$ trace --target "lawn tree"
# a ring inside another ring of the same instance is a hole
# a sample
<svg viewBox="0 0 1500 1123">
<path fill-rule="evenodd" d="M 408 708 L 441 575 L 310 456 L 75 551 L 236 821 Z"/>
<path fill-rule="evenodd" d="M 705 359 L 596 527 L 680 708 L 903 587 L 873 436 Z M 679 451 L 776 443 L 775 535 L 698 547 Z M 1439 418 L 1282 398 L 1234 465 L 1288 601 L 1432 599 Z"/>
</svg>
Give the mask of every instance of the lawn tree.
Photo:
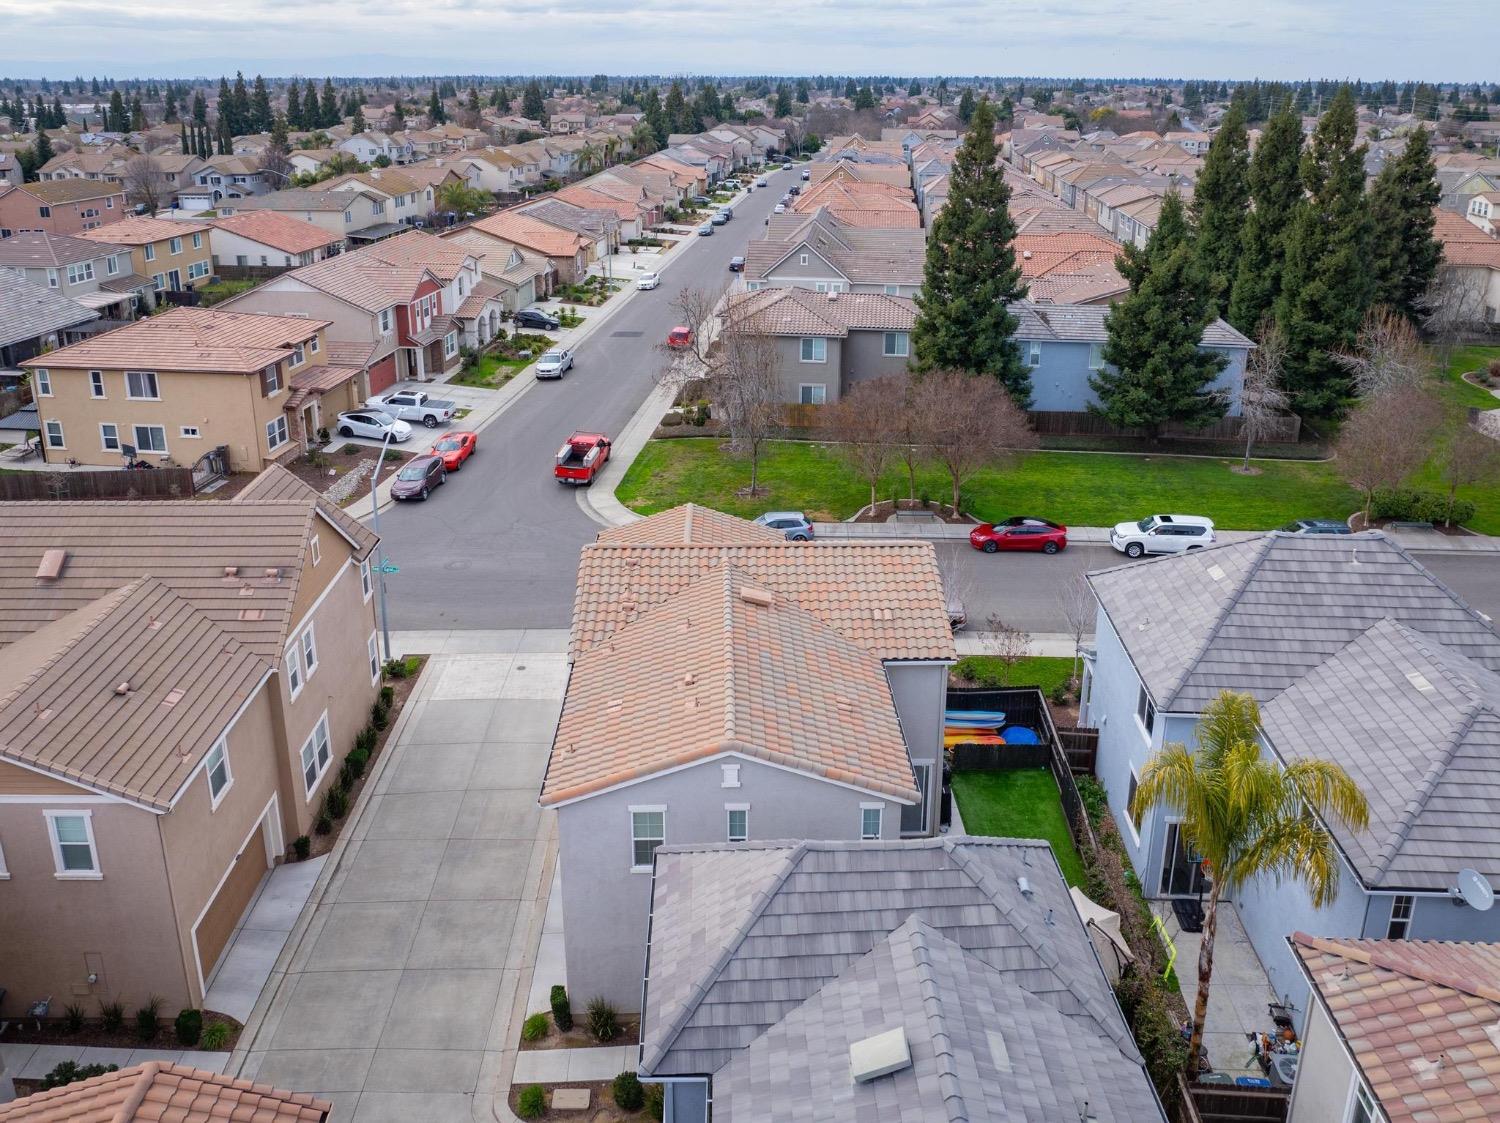
<svg viewBox="0 0 1500 1123">
<path fill-rule="evenodd" d="M 170 191 L 170 185 L 164 169 L 154 157 L 143 154 L 132 157 L 125 166 L 122 183 L 127 199 L 132 206 L 143 207 L 146 214 L 154 214 Z"/>
<path fill-rule="evenodd" d="M 1259 712 L 1253 696 L 1223 690 L 1206 708 L 1197 729 L 1197 750 L 1169 742 L 1145 764 L 1129 814 L 1136 819 L 1157 805 L 1181 817 L 1180 830 L 1185 843 L 1202 858 L 1203 869 L 1211 877 L 1205 908 L 1187 1060 L 1187 1077 L 1195 1078 L 1208 1008 L 1219 903 L 1224 896 L 1235 896 L 1250 883 L 1264 877 L 1297 882 L 1305 889 L 1314 907 L 1326 907 L 1337 898 L 1341 865 L 1337 843 L 1323 824 L 1336 821 L 1360 832 L 1368 825 L 1368 803 L 1358 786 L 1339 765 L 1315 758 L 1292 760 L 1283 764 L 1263 755 L 1258 740 Z"/>
<path fill-rule="evenodd" d="M 1198 259 L 1216 314 L 1222 314 L 1226 308 L 1230 289 L 1237 271 L 1242 235 L 1249 202 L 1248 145 L 1243 108 L 1231 105 L 1212 141 L 1201 172 L 1195 185 L 1191 211 L 1195 227 L 1195 243 Z"/>
<path fill-rule="evenodd" d="M 1368 196 L 1372 227 L 1371 267 L 1375 276 L 1375 300 L 1395 310 L 1415 324 L 1422 314 L 1422 297 L 1431 284 L 1443 256 L 1442 243 L 1433 236 L 1440 194 L 1427 132 L 1419 127 L 1408 134 L 1406 146 L 1400 157 L 1387 163 L 1373 182 Z"/>
<path fill-rule="evenodd" d="M 828 434 L 837 444 L 837 453 L 860 479 L 869 485 L 871 507 L 877 503 L 879 483 L 898 456 L 897 447 L 905 428 L 909 381 L 903 377 L 888 376 L 855 383 L 837 402 L 827 408 L 825 415 Z"/>
<path fill-rule="evenodd" d="M 1363 522 L 1368 526 L 1374 493 L 1382 489 L 1398 487 L 1428 460 L 1433 450 L 1433 441 L 1441 420 L 1441 408 L 1429 394 L 1410 386 L 1400 386 L 1362 400 L 1347 416 L 1335 444 L 1335 467 L 1342 478 L 1363 495 Z"/>
<path fill-rule="evenodd" d="M 1254 442 L 1266 435 L 1280 418 L 1286 415 L 1290 400 L 1281 385 L 1286 350 L 1285 337 L 1273 319 L 1266 317 L 1257 335 L 1256 348 L 1249 354 L 1241 396 L 1242 434 L 1246 442 L 1241 472 L 1248 474 L 1252 471 L 1250 463 Z"/>
<path fill-rule="evenodd" d="M 1444 482 L 1447 486 L 1447 514 L 1444 521 L 1446 526 L 1452 526 L 1452 512 L 1459 488 L 1476 484 L 1500 484 L 1500 441 L 1477 429 L 1468 421 L 1467 410 L 1461 410 L 1449 421 L 1448 432 L 1439 449 L 1438 465 Z"/>
<path fill-rule="evenodd" d="M 1078 572 L 1056 595 L 1056 604 L 1059 614 L 1067 626 L 1067 634 L 1073 641 L 1073 667 L 1070 683 L 1076 692 L 1081 688 L 1081 665 L 1084 648 L 1084 638 L 1092 633 L 1096 622 L 1098 608 L 1096 600 L 1084 574 Z"/>
<path fill-rule="evenodd" d="M 1245 219 L 1241 234 L 1241 245 L 1226 318 L 1243 333 L 1255 332 L 1263 319 L 1274 307 L 1279 295 L 1285 252 L 1285 235 L 1302 196 L 1298 168 L 1303 139 L 1300 116 L 1287 104 L 1268 121 L 1248 167 L 1248 181 L 1253 207 Z"/>
<path fill-rule="evenodd" d="M 723 421 L 729 433 L 731 450 L 750 458 L 750 480 L 746 495 L 753 497 L 758 491 L 758 464 L 761 447 L 783 424 L 777 337 L 760 330 L 752 317 L 730 318 L 725 324 L 707 371 L 707 388 L 715 417 Z"/>
<path fill-rule="evenodd" d="M 1335 357 L 1349 373 L 1355 393 L 1362 398 L 1375 396 L 1403 388 L 1423 389 L 1431 382 L 1433 369 L 1429 351 L 1422 343 L 1411 323 L 1398 312 L 1384 307 L 1371 309 L 1361 326 L 1354 348 Z"/>
<path fill-rule="evenodd" d="M 994 109 L 986 99 L 976 106 L 973 122 L 953 161 L 949 201 L 933 221 L 927 245 L 923 288 L 916 298 L 918 312 L 912 336 L 918 370 L 953 369 L 991 376 L 1003 384 L 1022 409 L 1031 403 L 1031 380 L 1013 336 L 1018 324 L 1006 305 L 1024 298 L 1027 290 L 1013 246 L 1016 229 L 1008 209 L 1010 191 L 997 160 Z"/>
<path fill-rule="evenodd" d="M 987 653 L 1000 664 L 1001 687 L 1008 687 L 1011 674 L 1015 665 L 1028 656 L 1031 644 L 1031 636 L 1023 630 L 1007 623 L 997 614 L 991 614 L 986 621 L 986 631 L 981 641 Z"/>
<path fill-rule="evenodd" d="M 1437 344 L 1442 368 L 1446 369 L 1451 361 L 1453 350 L 1468 332 L 1484 325 L 1486 313 L 1484 281 L 1475 283 L 1458 268 L 1440 269 L 1420 302 L 1424 330 Z"/>
<path fill-rule="evenodd" d="M 1038 442 L 1026 416 L 999 382 L 987 377 L 956 370 L 932 370 L 915 377 L 911 391 L 913 413 L 920 426 L 921 443 L 931 460 L 941 466 L 951 479 L 951 507 L 959 511 L 962 486 L 985 468 L 1004 467 L 1022 452 L 1037 447 Z"/>
</svg>

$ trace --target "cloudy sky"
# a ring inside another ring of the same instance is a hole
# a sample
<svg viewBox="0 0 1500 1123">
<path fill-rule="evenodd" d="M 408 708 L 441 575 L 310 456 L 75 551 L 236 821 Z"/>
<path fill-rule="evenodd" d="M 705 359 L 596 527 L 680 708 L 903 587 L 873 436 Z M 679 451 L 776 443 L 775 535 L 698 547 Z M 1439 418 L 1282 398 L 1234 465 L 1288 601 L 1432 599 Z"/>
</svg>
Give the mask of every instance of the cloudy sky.
<svg viewBox="0 0 1500 1123">
<path fill-rule="evenodd" d="M 1076 0 L 1048 5 L 1026 0 L 480 0 L 320 0 L 0 0 L 0 76 L 213 76 L 242 67 L 247 74 L 532 73 L 799 73 L 984 74 L 1296 78 L 1311 76 L 1477 81 L 1498 78 L 1492 39 L 1471 8 L 1378 0 Z"/>
</svg>

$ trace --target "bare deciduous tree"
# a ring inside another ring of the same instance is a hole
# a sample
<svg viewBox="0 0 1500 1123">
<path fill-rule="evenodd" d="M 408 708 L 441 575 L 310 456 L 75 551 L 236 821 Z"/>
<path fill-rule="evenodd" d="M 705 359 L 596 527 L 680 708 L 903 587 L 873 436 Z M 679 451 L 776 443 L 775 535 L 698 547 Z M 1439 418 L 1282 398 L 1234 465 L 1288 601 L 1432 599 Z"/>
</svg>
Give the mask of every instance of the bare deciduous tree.
<svg viewBox="0 0 1500 1123">
<path fill-rule="evenodd" d="M 1081 680 L 1081 664 L 1084 638 L 1092 633 L 1097 617 L 1097 604 L 1085 576 L 1080 572 L 1057 593 L 1056 600 L 1058 611 L 1067 626 L 1067 633 L 1074 642 L 1074 666 L 1071 680 L 1075 687 Z"/>
<path fill-rule="evenodd" d="M 663 342 L 657 346 L 668 358 L 667 371 L 680 370 L 685 363 L 701 368 L 709 366 L 709 352 L 714 336 L 711 329 L 716 312 L 723 295 L 723 288 L 690 288 L 683 287 L 670 304 L 681 325 L 691 329 L 691 342 L 685 346 L 673 346 Z"/>
<path fill-rule="evenodd" d="M 1014 666 L 1029 654 L 1031 636 L 1024 630 L 1011 626 L 996 614 L 988 617 L 986 633 L 983 642 L 986 649 L 1001 666 L 1001 686 L 1008 686 Z"/>
<path fill-rule="evenodd" d="M 1433 439 L 1441 420 L 1441 409 L 1430 395 L 1410 386 L 1399 386 L 1383 393 L 1365 398 L 1349 415 L 1335 445 L 1335 465 L 1340 475 L 1364 495 L 1363 513 L 1365 524 L 1369 523 L 1372 499 L 1376 490 L 1398 487 L 1431 456 Z"/>
<path fill-rule="evenodd" d="M 919 426 L 921 443 L 950 476 L 953 508 L 959 509 L 961 486 L 983 468 L 1003 466 L 1022 452 L 1037 447 L 1038 441 L 1024 411 L 1018 407 L 999 381 L 991 377 L 950 370 L 929 371 L 912 383 L 912 412 Z"/>
<path fill-rule="evenodd" d="M 1447 517 L 1444 525 L 1452 525 L 1452 511 L 1458 488 L 1466 485 L 1500 482 L 1500 442 L 1469 424 L 1466 415 L 1454 419 L 1454 425 L 1439 454 L 1439 463 L 1444 481 L 1448 486 Z"/>
<path fill-rule="evenodd" d="M 132 205 L 145 208 L 146 213 L 155 213 L 169 192 L 170 186 L 163 168 L 153 156 L 143 154 L 131 158 L 125 166 L 122 182 L 127 198 Z"/>
<path fill-rule="evenodd" d="M 1250 354 L 1241 395 L 1242 432 L 1245 438 L 1245 448 L 1242 471 L 1249 474 L 1253 443 L 1267 433 L 1277 420 L 1287 413 L 1290 399 L 1282 388 L 1282 376 L 1287 349 L 1285 334 L 1272 318 L 1267 317 L 1257 335 L 1257 346 Z"/>
<path fill-rule="evenodd" d="M 826 430 L 837 445 L 838 454 L 869 487 L 871 506 L 876 503 L 879 483 L 898 455 L 898 445 L 906 429 L 907 381 L 897 377 L 884 377 L 857 383 L 826 411 Z"/>
<path fill-rule="evenodd" d="M 1469 275 L 1453 267 L 1441 267 L 1420 302 L 1424 330 L 1438 343 L 1442 365 L 1446 368 L 1454 348 L 1468 332 L 1485 327 L 1485 287 L 1483 282 L 1476 284 Z"/>
<path fill-rule="evenodd" d="M 707 388 L 715 416 L 722 419 L 729 431 L 732 449 L 750 458 L 750 479 L 748 494 L 753 496 L 758 490 L 758 462 L 762 444 L 777 430 L 783 419 L 780 389 L 779 358 L 776 337 L 752 330 L 752 324 L 727 322 L 709 362 Z"/>
<path fill-rule="evenodd" d="M 1387 308 L 1381 307 L 1369 311 L 1360 330 L 1354 351 L 1338 354 L 1337 359 L 1351 374 L 1357 395 L 1363 398 L 1379 395 L 1400 388 L 1423 388 L 1432 375 L 1431 357 L 1408 320 Z"/>
</svg>

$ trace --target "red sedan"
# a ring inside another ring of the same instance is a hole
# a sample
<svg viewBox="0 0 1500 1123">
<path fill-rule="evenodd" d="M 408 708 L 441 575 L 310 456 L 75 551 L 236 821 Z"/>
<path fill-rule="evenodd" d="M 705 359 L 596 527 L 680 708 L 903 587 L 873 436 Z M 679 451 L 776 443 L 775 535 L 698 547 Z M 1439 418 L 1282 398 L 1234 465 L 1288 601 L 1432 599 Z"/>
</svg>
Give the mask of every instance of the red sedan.
<svg viewBox="0 0 1500 1123">
<path fill-rule="evenodd" d="M 429 454 L 443 458 L 445 470 L 451 472 L 458 471 L 466 460 L 477 450 L 477 434 L 465 431 L 446 434 L 431 449 Z"/>
<path fill-rule="evenodd" d="M 1017 516 L 996 524 L 982 524 L 970 532 L 971 546 L 988 553 L 1004 550 L 1035 551 L 1054 554 L 1067 547 L 1067 527 L 1046 520 L 1032 517 Z"/>
</svg>

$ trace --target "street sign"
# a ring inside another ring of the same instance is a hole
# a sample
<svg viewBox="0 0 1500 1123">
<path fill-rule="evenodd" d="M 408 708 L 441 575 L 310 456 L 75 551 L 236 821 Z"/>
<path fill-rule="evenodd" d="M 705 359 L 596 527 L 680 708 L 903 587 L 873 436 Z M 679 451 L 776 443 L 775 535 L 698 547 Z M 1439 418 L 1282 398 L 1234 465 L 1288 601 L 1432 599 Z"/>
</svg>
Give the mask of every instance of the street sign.
<svg viewBox="0 0 1500 1123">
<path fill-rule="evenodd" d="M 388 574 L 394 574 L 399 573 L 399 567 L 391 563 L 387 562 L 381 564 L 378 568 L 381 573 Z"/>
</svg>

